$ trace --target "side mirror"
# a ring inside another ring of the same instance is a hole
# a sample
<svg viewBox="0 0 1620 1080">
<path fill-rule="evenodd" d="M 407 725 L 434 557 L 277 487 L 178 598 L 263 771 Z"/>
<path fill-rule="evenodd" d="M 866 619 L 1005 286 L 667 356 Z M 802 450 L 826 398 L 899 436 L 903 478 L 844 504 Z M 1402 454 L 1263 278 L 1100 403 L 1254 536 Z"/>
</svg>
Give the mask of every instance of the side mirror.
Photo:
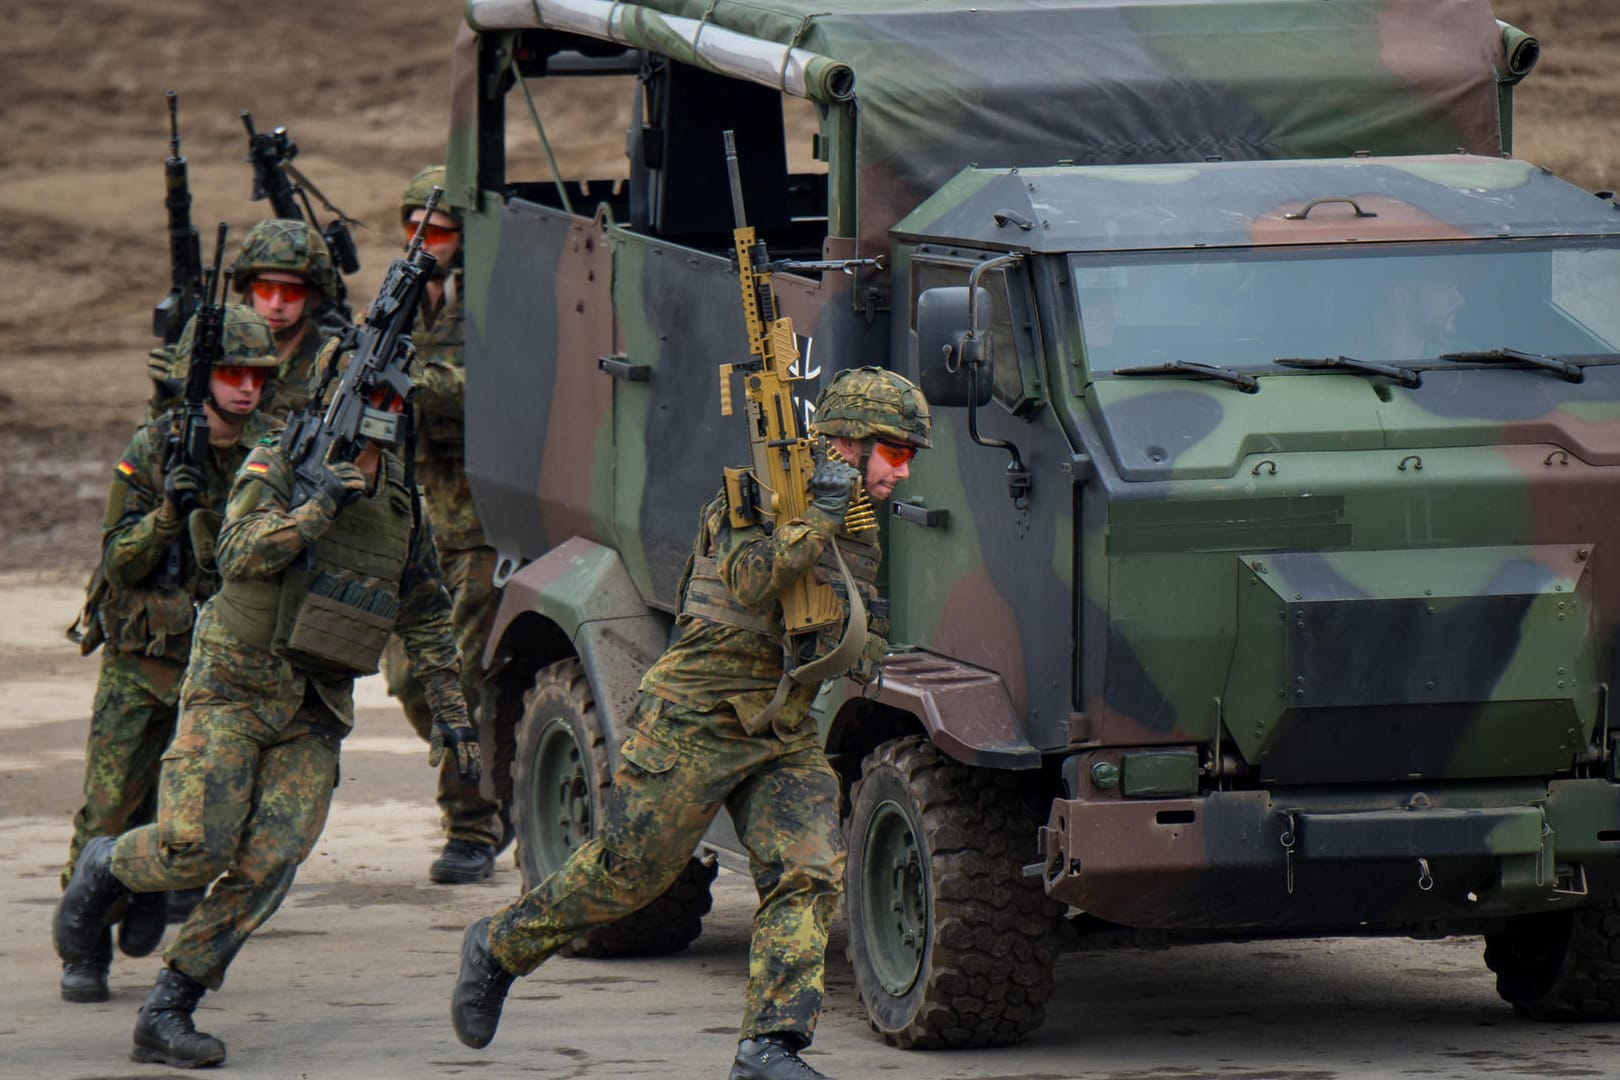
<svg viewBox="0 0 1620 1080">
<path fill-rule="evenodd" d="M 969 289 L 964 286 L 927 288 L 918 296 L 915 328 L 910 337 L 917 380 L 929 402 L 936 406 L 955 407 L 987 405 L 992 398 L 993 381 L 988 370 L 981 370 L 975 380 L 969 380 L 968 366 L 975 363 L 988 365 L 991 359 L 988 334 L 982 329 L 977 340 L 970 334 Z M 978 288 L 977 305 L 982 320 L 992 308 L 989 290 Z M 974 382 L 977 389 L 977 401 L 971 400 Z"/>
</svg>

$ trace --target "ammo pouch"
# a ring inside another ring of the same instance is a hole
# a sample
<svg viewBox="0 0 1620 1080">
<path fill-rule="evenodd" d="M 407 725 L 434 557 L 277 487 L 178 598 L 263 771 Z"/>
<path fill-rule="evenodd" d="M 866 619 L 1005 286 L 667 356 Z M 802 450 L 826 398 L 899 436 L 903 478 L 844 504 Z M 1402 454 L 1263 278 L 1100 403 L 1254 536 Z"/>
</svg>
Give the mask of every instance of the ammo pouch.
<svg viewBox="0 0 1620 1080">
<path fill-rule="evenodd" d="M 356 676 L 376 673 L 398 612 L 398 594 L 385 586 L 367 586 L 350 575 L 322 569 L 289 568 L 284 574 L 272 651 L 304 671 L 337 676 Z"/>
<path fill-rule="evenodd" d="M 384 455 L 378 493 L 345 506 L 323 534 L 275 578 L 224 581 L 213 607 L 224 628 L 251 646 L 269 651 L 305 672 L 332 677 L 352 677 L 375 673 L 398 614 L 400 583 L 409 558 L 413 529 L 412 500 L 403 480 L 403 465 L 392 454 Z"/>
<path fill-rule="evenodd" d="M 189 656 L 190 638 L 196 615 L 195 601 L 189 589 L 138 588 L 131 590 L 108 590 L 100 604 L 97 619 L 109 648 L 119 652 L 161 657 L 183 662 Z"/>
</svg>

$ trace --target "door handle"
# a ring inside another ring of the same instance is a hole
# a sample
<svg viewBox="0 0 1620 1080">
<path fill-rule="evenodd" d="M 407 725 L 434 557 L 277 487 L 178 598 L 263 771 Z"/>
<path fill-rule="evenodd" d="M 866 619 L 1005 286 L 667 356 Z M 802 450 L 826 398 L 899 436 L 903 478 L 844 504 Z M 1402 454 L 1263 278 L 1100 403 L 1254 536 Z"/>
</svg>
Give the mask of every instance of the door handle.
<svg viewBox="0 0 1620 1080">
<path fill-rule="evenodd" d="M 649 382 L 651 373 L 650 365 L 630 361 L 626 355 L 617 353 L 598 357 L 598 369 L 613 377 L 631 382 Z"/>
<path fill-rule="evenodd" d="M 917 503 L 897 501 L 892 504 L 892 515 L 901 520 L 927 528 L 945 528 L 948 521 L 948 511 L 944 508 L 930 508 Z"/>
</svg>

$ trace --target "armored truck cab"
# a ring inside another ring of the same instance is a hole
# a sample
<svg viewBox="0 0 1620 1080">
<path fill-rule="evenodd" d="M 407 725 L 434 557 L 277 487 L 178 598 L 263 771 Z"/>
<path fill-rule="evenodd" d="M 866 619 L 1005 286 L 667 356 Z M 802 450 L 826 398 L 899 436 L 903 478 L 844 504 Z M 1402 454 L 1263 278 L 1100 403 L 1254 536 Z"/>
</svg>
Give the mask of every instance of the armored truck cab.
<svg viewBox="0 0 1620 1080">
<path fill-rule="evenodd" d="M 1617 459 L 1615 208 L 1511 159 L 1510 87 L 1534 64 L 1535 41 L 1495 22 L 1484 0 L 989 3 L 947 12 L 909 3 L 471 2 L 458 56 L 450 195 L 467 212 L 468 468 L 505 591 L 489 646 L 484 723 L 511 763 L 520 863 L 532 885 L 592 831 L 643 672 L 667 643 L 698 508 L 747 452 L 740 422 L 720 416 L 718 366 L 746 352 L 720 133 L 735 132 L 749 216 L 779 261 L 776 289 L 800 336 L 806 401 L 827 371 L 880 362 L 922 381 L 936 405 L 936 439 L 882 523 L 895 644 L 876 690 L 829 685 L 815 710 L 830 758 L 846 782 L 850 961 L 873 1028 L 901 1047 L 1014 1042 L 1039 1026 L 1064 944 L 1339 932 L 1484 934 L 1503 997 L 1531 1013 L 1610 1015 L 1617 991 L 1605 964 L 1620 828 L 1606 701 L 1620 600 L 1603 569 Z M 549 78 L 632 78 L 624 173 L 570 177 L 551 154 L 537 97 Z M 596 954 L 680 949 L 699 931 L 715 857 L 747 867 L 723 814 L 685 875 L 655 906 L 575 944 Z M 789 154 L 783 100 L 811 103 L 812 154 Z"/>
</svg>

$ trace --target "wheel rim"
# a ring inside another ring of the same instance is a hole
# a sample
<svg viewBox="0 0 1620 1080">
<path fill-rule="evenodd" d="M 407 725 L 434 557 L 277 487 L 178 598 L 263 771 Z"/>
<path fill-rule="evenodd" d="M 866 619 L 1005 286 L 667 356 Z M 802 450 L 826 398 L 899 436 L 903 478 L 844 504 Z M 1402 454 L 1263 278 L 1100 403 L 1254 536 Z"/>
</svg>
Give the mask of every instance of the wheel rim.
<svg viewBox="0 0 1620 1080">
<path fill-rule="evenodd" d="M 886 992 L 901 997 L 913 987 L 921 970 L 927 929 L 926 878 L 916 833 L 903 809 L 894 801 L 885 801 L 875 809 L 866 830 L 862 854 L 862 910 L 866 949 L 871 969 Z"/>
<path fill-rule="evenodd" d="M 593 836 L 594 826 L 584 755 L 568 723 L 561 716 L 547 719 L 536 745 L 529 802 L 530 810 L 529 834 L 534 840 L 534 849 L 541 872 L 546 875 L 558 868 L 572 852 Z"/>
</svg>

